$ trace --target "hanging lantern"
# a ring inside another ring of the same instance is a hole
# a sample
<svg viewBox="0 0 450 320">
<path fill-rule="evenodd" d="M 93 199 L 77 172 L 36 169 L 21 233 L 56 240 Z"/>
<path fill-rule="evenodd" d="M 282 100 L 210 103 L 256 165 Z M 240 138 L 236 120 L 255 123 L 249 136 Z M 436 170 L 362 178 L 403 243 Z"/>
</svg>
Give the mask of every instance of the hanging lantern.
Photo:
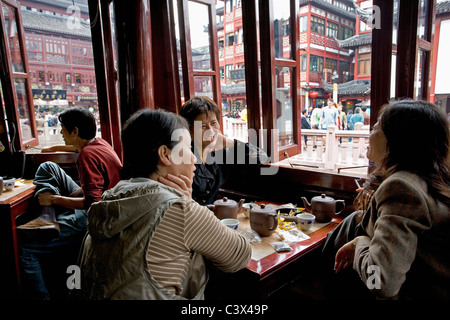
<svg viewBox="0 0 450 320">
<path fill-rule="evenodd" d="M 313 98 L 317 98 L 318 96 L 318 92 L 314 91 L 310 93 L 310 97 Z"/>
</svg>

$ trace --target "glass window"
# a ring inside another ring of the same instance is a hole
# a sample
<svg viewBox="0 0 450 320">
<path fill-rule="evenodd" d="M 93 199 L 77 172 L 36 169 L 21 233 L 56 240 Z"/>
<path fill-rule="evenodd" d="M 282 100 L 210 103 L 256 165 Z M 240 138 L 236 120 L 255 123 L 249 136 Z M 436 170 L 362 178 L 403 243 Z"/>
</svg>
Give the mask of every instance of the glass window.
<svg viewBox="0 0 450 320">
<path fill-rule="evenodd" d="M 307 69 L 307 55 L 305 54 L 301 56 L 301 71 L 306 71 Z"/>
<path fill-rule="evenodd" d="M 329 69 L 333 71 L 336 70 L 337 72 L 337 60 L 329 58 L 327 58 L 326 61 L 326 69 Z"/>
<path fill-rule="evenodd" d="M 13 72 L 24 72 L 24 67 L 22 62 L 21 45 L 19 38 L 15 13 L 15 9 L 5 4 L 2 4 L 3 13 L 5 26 L 5 29 L 8 30 L 7 38 L 10 56 L 11 57 L 12 69 Z"/>
<path fill-rule="evenodd" d="M 235 40 L 235 34 L 233 33 L 228 33 L 226 36 L 226 44 L 224 45 L 228 46 L 232 46 L 234 44 Z"/>
<path fill-rule="evenodd" d="M 315 16 L 311 16 L 311 32 L 313 32 L 324 35 L 325 33 L 325 20 L 317 17 Z"/>
<path fill-rule="evenodd" d="M 338 38 L 339 30 L 339 25 L 332 22 L 327 22 L 327 36 L 329 37 L 333 37 Z"/>
<path fill-rule="evenodd" d="M 311 55 L 310 58 L 310 71 L 317 71 L 322 72 L 323 70 L 324 58 L 319 56 Z"/>
<path fill-rule="evenodd" d="M 306 15 L 300 17 L 300 33 L 307 32 L 308 30 L 308 16 Z"/>
<path fill-rule="evenodd" d="M 294 144 L 293 135 L 293 116 L 292 81 L 292 68 L 284 67 L 276 67 L 276 101 L 278 138 L 279 148 Z"/>
<path fill-rule="evenodd" d="M 22 79 L 15 79 L 14 83 L 17 99 L 17 105 L 19 116 L 20 124 L 20 128 L 23 140 L 27 141 L 32 139 L 33 137 L 31 123 L 30 115 L 28 105 L 28 96 L 26 88 L 26 81 L 28 80 Z"/>
<path fill-rule="evenodd" d="M 188 2 L 189 14 L 189 22 L 190 28 L 192 57 L 193 63 L 193 68 L 199 70 L 211 70 L 210 44 L 209 17 L 208 6 L 191 1 Z"/>
<path fill-rule="evenodd" d="M 348 38 L 353 36 L 354 32 L 353 30 L 347 27 L 341 26 L 340 39 L 340 40 L 344 40 Z"/>
<path fill-rule="evenodd" d="M 292 57 L 290 45 L 290 30 L 289 26 L 290 14 L 290 0 L 278 0 L 276 5 L 274 5 L 274 30 L 275 52 L 275 58 L 282 58 L 291 59 Z"/>
<path fill-rule="evenodd" d="M 208 76 L 195 76 L 194 79 L 195 95 L 200 96 L 206 96 L 212 99 L 214 99 L 213 92 L 213 78 Z"/>
<path fill-rule="evenodd" d="M 363 54 L 359 54 L 358 63 L 358 75 L 370 75 L 371 71 L 371 54 L 369 53 L 365 53 Z"/>
</svg>

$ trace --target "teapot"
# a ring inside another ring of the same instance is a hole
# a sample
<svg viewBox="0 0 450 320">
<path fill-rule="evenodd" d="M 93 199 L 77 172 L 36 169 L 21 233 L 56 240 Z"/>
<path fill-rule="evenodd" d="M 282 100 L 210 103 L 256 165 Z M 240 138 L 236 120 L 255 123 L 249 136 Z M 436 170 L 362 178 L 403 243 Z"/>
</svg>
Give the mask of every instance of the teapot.
<svg viewBox="0 0 450 320">
<path fill-rule="evenodd" d="M 261 206 L 254 205 L 256 206 L 251 205 L 250 214 L 250 225 L 251 229 L 258 233 L 262 237 L 266 237 L 271 235 L 278 226 L 278 216 L 275 209 L 264 204 L 261 204 Z"/>
<path fill-rule="evenodd" d="M 237 215 L 240 210 L 241 210 L 242 206 L 245 201 L 245 199 L 241 199 L 238 204 L 236 201 L 235 201 L 226 197 L 223 197 L 223 199 L 219 199 L 214 202 L 214 204 L 207 205 L 208 208 L 213 211 L 216 217 L 221 220 L 222 219 L 230 218 L 237 219 Z"/>
<path fill-rule="evenodd" d="M 324 194 L 319 195 L 321 196 L 316 196 L 311 199 L 311 205 L 305 197 L 300 197 L 303 201 L 305 208 L 311 212 L 312 214 L 316 216 L 316 221 L 321 222 L 330 222 L 334 215 L 341 214 L 345 207 L 345 200 L 334 200 L 333 198 L 329 197 Z M 342 203 L 342 208 L 339 212 L 335 212 L 337 203 Z"/>
</svg>

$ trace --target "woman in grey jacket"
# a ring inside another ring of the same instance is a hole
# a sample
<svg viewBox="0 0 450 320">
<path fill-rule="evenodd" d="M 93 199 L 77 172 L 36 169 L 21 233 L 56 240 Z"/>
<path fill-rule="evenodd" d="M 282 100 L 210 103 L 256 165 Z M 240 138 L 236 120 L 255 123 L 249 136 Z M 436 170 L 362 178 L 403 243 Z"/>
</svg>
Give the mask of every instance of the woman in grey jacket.
<svg viewBox="0 0 450 320">
<path fill-rule="evenodd" d="M 123 179 L 115 187 L 104 193 L 101 201 L 93 204 L 88 212 L 89 226 L 89 235 L 85 241 L 81 266 L 83 278 L 81 289 L 86 299 L 202 299 L 207 280 L 207 276 L 202 256 L 211 261 L 224 272 L 235 272 L 247 265 L 251 256 L 251 245 L 238 233 L 222 224 L 207 207 L 201 206 L 193 200 L 189 195 L 195 168 L 195 157 L 191 151 L 191 140 L 186 121 L 181 117 L 168 112 L 145 109 L 135 114 L 126 122 L 122 134 L 124 156 Z M 177 190 L 161 183 L 161 178 L 166 179 L 171 176 L 180 178 Z"/>
<path fill-rule="evenodd" d="M 379 298 L 419 298 L 423 299 L 450 298 L 450 252 L 447 247 L 450 242 L 450 224 L 449 123 L 444 114 L 435 105 L 422 101 L 403 100 L 394 102 L 384 107 L 371 133 L 367 157 L 378 165 L 364 186 L 361 196 L 370 195 L 368 208 L 360 225 L 368 236 L 359 236 L 341 247 L 335 256 L 335 268 L 337 272 L 352 266 L 369 289 Z"/>
</svg>

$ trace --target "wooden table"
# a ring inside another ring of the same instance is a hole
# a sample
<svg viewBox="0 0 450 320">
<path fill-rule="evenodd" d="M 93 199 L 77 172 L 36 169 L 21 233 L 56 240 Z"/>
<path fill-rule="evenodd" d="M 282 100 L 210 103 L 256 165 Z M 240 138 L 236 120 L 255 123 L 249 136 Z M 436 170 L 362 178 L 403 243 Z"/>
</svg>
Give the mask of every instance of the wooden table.
<svg viewBox="0 0 450 320">
<path fill-rule="evenodd" d="M 252 259 L 249 263 L 246 268 L 234 274 L 230 275 L 213 270 L 212 274 L 211 297 L 214 299 L 229 299 L 230 295 L 238 299 L 243 299 L 254 298 L 263 299 L 267 298 L 269 294 L 293 279 L 299 276 L 300 270 L 308 263 L 314 263 L 314 258 L 312 253 L 320 254 L 319 250 L 328 233 L 336 228 L 344 218 L 336 215 L 331 222 L 321 224 L 317 222 L 311 230 L 303 232 L 309 236 L 309 239 L 289 244 L 292 250 L 287 252 L 276 252 L 270 244 L 272 242 L 281 241 L 278 235 L 274 234 L 269 237 L 262 238 L 263 242 L 260 244 L 252 245 Z M 238 231 L 243 230 L 250 227 L 249 219 L 247 219 L 242 212 L 238 214 L 239 226 Z M 270 201 L 263 201 L 257 203 L 277 207 L 279 204 L 268 202 Z M 234 289 L 225 289 L 234 287 Z"/>
<path fill-rule="evenodd" d="M 16 218 L 27 211 L 30 201 L 29 201 L 33 195 L 35 187 L 32 180 L 24 180 L 26 181 L 16 183 L 16 186 L 11 191 L 4 191 L 0 196 L 0 247 L 2 254 L 2 274 L 6 282 L 6 293 L 14 295 L 18 294 L 20 283 L 20 275 L 16 229 Z"/>
</svg>

